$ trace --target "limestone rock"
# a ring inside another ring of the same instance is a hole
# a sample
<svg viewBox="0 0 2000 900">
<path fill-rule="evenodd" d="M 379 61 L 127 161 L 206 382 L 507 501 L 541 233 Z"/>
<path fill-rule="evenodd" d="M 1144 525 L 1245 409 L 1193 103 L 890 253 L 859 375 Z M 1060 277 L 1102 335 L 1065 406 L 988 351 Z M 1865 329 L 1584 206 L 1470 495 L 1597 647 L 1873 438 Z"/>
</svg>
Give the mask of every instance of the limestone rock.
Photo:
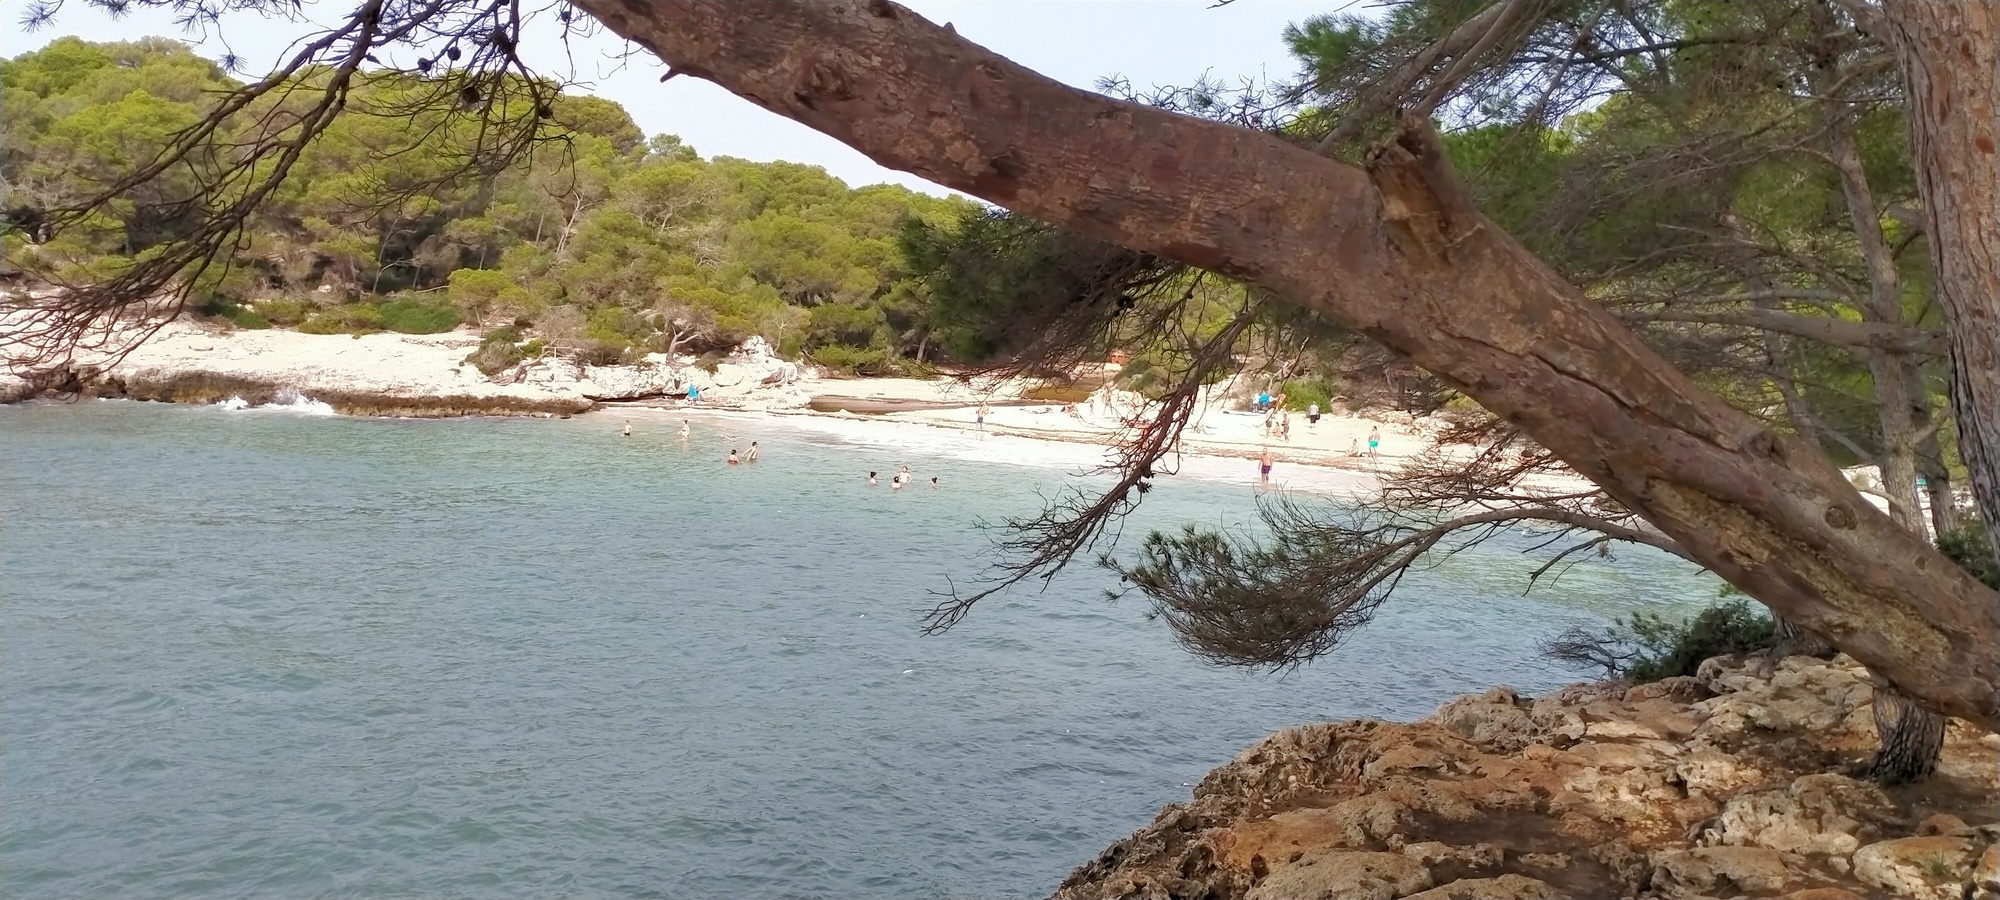
<svg viewBox="0 0 2000 900">
<path fill-rule="evenodd" d="M 1902 838 L 1879 842 L 1863 847 L 1853 854 L 1853 871 L 1856 878 L 1868 885 L 1888 891 L 1895 897 L 1913 900 L 1956 900 L 1963 896 L 1963 884 L 1973 867 L 1974 846 L 1968 839 L 1948 836 Z"/>
<path fill-rule="evenodd" d="M 1895 819 L 1894 806 L 1877 786 L 1837 774 L 1814 774 L 1800 777 L 1783 789 L 1739 795 L 1726 803 L 1711 832 L 1715 843 L 1762 847 L 1789 853 L 1851 854 L 1870 839 L 1881 836 L 1880 823 Z"/>
<path fill-rule="evenodd" d="M 1987 846 L 1974 866 L 1970 881 L 1973 900 L 2000 900 L 2000 842 Z"/>
<path fill-rule="evenodd" d="M 1493 878 L 1463 879 L 1409 896 L 1403 900 L 1569 900 L 1569 898 L 1542 881 L 1515 874 L 1508 874 Z"/>
<path fill-rule="evenodd" d="M 1274 872 L 1251 889 L 1244 900 L 1396 900 L 1432 886 L 1433 882 L 1427 870 L 1400 854 L 1356 851 L 1327 851 L 1311 854 Z"/>
<path fill-rule="evenodd" d="M 1664 897 L 1731 896 L 1747 892 L 1773 892 L 1784 888 L 1791 877 L 1781 853 L 1771 849 L 1743 847 L 1702 847 L 1686 850 L 1665 850 L 1654 855 L 1653 889 Z"/>
</svg>

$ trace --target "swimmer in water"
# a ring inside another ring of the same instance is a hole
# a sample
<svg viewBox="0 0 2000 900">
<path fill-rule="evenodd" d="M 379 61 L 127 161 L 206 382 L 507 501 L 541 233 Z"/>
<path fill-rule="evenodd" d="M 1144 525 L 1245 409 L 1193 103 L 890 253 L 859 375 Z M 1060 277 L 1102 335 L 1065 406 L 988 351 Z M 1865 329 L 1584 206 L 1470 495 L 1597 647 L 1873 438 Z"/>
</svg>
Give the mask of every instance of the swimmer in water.
<svg viewBox="0 0 2000 900">
<path fill-rule="evenodd" d="M 873 471 L 869 471 L 867 478 L 867 484 L 871 487 L 877 486 L 877 472 Z"/>
<path fill-rule="evenodd" d="M 738 465 L 742 462 L 736 449 L 730 449 L 726 462 L 730 465 Z"/>
<path fill-rule="evenodd" d="M 679 436 L 684 442 L 689 438 L 691 430 L 689 420 L 683 418 L 679 432 Z"/>
<path fill-rule="evenodd" d="M 932 490 L 939 488 L 939 480 L 937 476 L 931 476 L 929 485 Z"/>
<path fill-rule="evenodd" d="M 911 481 L 913 477 L 907 465 L 900 467 L 899 471 L 892 477 L 892 488 L 899 489 Z"/>
<path fill-rule="evenodd" d="M 745 457 L 746 461 L 755 461 L 759 459 L 760 453 L 759 445 L 756 441 L 752 441 Z"/>
<path fill-rule="evenodd" d="M 634 433 L 628 419 L 624 424 L 622 432 L 623 436 L 629 437 Z"/>
</svg>

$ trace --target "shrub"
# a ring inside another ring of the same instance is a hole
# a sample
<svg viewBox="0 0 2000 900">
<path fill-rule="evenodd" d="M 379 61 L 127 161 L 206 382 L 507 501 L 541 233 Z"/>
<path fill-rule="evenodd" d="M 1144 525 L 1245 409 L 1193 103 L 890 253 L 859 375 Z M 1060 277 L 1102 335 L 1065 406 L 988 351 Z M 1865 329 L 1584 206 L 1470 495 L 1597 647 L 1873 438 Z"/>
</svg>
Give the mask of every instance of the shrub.
<svg viewBox="0 0 2000 900">
<path fill-rule="evenodd" d="M 525 355 L 519 344 L 520 334 L 510 329 L 500 329 L 486 335 L 476 349 L 463 361 L 474 366 L 487 376 L 491 377 L 523 361 Z"/>
<path fill-rule="evenodd" d="M 878 348 L 861 348 L 838 344 L 831 344 L 811 350 L 808 355 L 814 363 L 832 370 L 857 374 L 881 374 L 890 368 L 888 351 Z"/>
<path fill-rule="evenodd" d="M 311 307 L 303 301 L 290 298 L 270 298 L 253 303 L 254 310 L 272 324 L 284 326 L 294 326 L 305 320 L 311 311 Z"/>
<path fill-rule="evenodd" d="M 695 360 L 694 366 L 710 374 L 715 374 L 725 355 L 718 351 L 711 351 L 703 354 Z"/>
<path fill-rule="evenodd" d="M 577 348 L 576 354 L 579 361 L 591 366 L 603 366 L 618 365 L 624 363 L 629 348 L 621 344 L 601 341 L 587 343 Z"/>
<path fill-rule="evenodd" d="M 1331 413 L 1333 392 L 1329 383 L 1321 379 L 1294 379 L 1283 382 L 1278 390 L 1286 396 L 1286 409 L 1303 412 L 1311 405 L 1317 404 L 1322 412 Z"/>
<path fill-rule="evenodd" d="M 409 298 L 400 298 L 384 304 L 379 308 L 380 325 L 387 330 L 409 334 L 430 334 L 448 331 L 457 326 L 462 320 L 460 313 L 451 307 L 427 303 L 423 301 Z"/>
<path fill-rule="evenodd" d="M 1539 646 L 1544 655 L 1570 664 L 1603 667 L 1605 676 L 1641 683 L 1694 674 L 1702 661 L 1715 656 L 1748 652 L 1773 646 L 1775 622 L 1762 608 L 1741 597 L 1706 609 L 1692 619 L 1674 623 L 1656 615 L 1640 612 L 1595 632 L 1575 626 Z"/>
<path fill-rule="evenodd" d="M 231 299 L 218 294 L 212 294 L 207 298 L 195 306 L 194 311 L 200 315 L 223 319 L 230 322 L 237 327 L 247 329 L 266 329 L 271 327 L 270 322 L 256 312 L 241 306 Z"/>
<path fill-rule="evenodd" d="M 382 318 L 378 308 L 370 304 L 355 303 L 319 311 L 312 314 L 300 323 L 297 331 L 314 334 L 336 334 L 343 333 L 357 335 L 382 331 Z"/>
<path fill-rule="evenodd" d="M 2000 589 L 2000 560 L 1995 559 L 1983 523 L 1976 521 L 1965 527 L 1940 535 L 1937 541 L 1938 549 L 1987 586 Z"/>
</svg>

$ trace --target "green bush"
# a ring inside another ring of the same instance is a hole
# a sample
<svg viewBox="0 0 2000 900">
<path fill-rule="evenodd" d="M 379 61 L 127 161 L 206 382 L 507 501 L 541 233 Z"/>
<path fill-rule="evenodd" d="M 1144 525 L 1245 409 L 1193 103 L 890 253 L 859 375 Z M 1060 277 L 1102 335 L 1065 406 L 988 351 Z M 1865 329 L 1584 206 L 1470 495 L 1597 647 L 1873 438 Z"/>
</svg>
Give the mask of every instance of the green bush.
<svg viewBox="0 0 2000 900">
<path fill-rule="evenodd" d="M 887 351 L 877 348 L 861 348 L 840 344 L 830 344 L 813 350 L 808 354 L 813 362 L 832 370 L 857 374 L 879 374 L 884 370 L 888 357 Z"/>
<path fill-rule="evenodd" d="M 355 303 L 315 312 L 300 323 L 297 330 L 304 333 L 319 334 L 352 334 L 357 335 L 382 331 L 382 319 L 380 310 L 372 304 Z"/>
<path fill-rule="evenodd" d="M 1575 626 L 1541 645 L 1542 654 L 1567 663 L 1603 667 L 1605 676 L 1641 683 L 1694 674 L 1702 661 L 1717 656 L 1749 652 L 1771 647 L 1775 640 L 1773 619 L 1759 606 L 1742 597 L 1703 610 L 1691 620 L 1670 622 L 1659 616 L 1640 612 L 1595 632 Z"/>
<path fill-rule="evenodd" d="M 238 305 L 235 301 L 219 294 L 211 294 L 208 298 L 196 305 L 193 310 L 200 315 L 222 319 L 230 322 L 237 327 L 247 329 L 267 329 L 271 327 L 270 322 L 256 312 Z"/>
<path fill-rule="evenodd" d="M 491 377 L 523 361 L 527 357 L 519 343 L 520 334 L 510 329 L 499 329 L 486 335 L 476 349 L 463 361 L 474 366 L 487 376 Z"/>
<path fill-rule="evenodd" d="M 386 330 L 409 334 L 430 334 L 448 331 L 460 324 L 462 320 L 460 313 L 452 307 L 432 304 L 409 298 L 401 298 L 382 304 L 379 311 L 381 326 Z"/>
<path fill-rule="evenodd" d="M 1319 379 L 1294 379 L 1283 382 L 1277 390 L 1286 396 L 1286 409 L 1297 411 L 1304 411 L 1311 405 L 1317 404 L 1322 413 L 1330 413 L 1332 409 L 1332 398 L 1333 394 L 1330 383 Z"/>
<path fill-rule="evenodd" d="M 312 307 L 303 301 L 291 298 L 271 298 L 254 302 L 253 309 L 272 324 L 284 326 L 294 326 L 304 321 L 311 312 Z"/>
<path fill-rule="evenodd" d="M 1940 535 L 1937 541 L 1938 549 L 1987 586 L 2000 590 L 2000 560 L 1996 560 L 1983 523 L 1975 521 L 1971 524 L 1954 531 Z"/>
</svg>

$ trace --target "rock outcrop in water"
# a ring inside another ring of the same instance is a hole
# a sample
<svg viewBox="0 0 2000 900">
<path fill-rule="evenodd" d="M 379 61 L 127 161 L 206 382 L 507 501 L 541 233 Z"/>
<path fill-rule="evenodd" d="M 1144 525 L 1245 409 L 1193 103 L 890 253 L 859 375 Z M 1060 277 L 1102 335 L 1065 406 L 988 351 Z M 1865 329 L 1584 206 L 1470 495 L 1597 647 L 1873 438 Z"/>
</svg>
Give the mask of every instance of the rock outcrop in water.
<svg viewBox="0 0 2000 900">
<path fill-rule="evenodd" d="M 1868 675 L 1844 656 L 1832 662 L 1797 656 L 1769 669 L 1763 660 L 1710 659 L 1697 676 L 1638 686 L 1576 685 L 1534 700 L 1502 688 L 1452 701 L 1427 718 L 1407 725 L 1362 720 L 1306 726 L 1274 734 L 1205 778 L 1188 803 L 1169 806 L 1149 825 L 1077 870 L 1055 895 L 1060 900 L 1115 898 L 1234 900 L 1592 900 L 1596 898 L 1723 898 L 2000 900 L 2000 739 L 1954 722 L 1938 776 L 1923 784 L 1887 791 L 1846 774 L 1874 743 Z"/>
</svg>

